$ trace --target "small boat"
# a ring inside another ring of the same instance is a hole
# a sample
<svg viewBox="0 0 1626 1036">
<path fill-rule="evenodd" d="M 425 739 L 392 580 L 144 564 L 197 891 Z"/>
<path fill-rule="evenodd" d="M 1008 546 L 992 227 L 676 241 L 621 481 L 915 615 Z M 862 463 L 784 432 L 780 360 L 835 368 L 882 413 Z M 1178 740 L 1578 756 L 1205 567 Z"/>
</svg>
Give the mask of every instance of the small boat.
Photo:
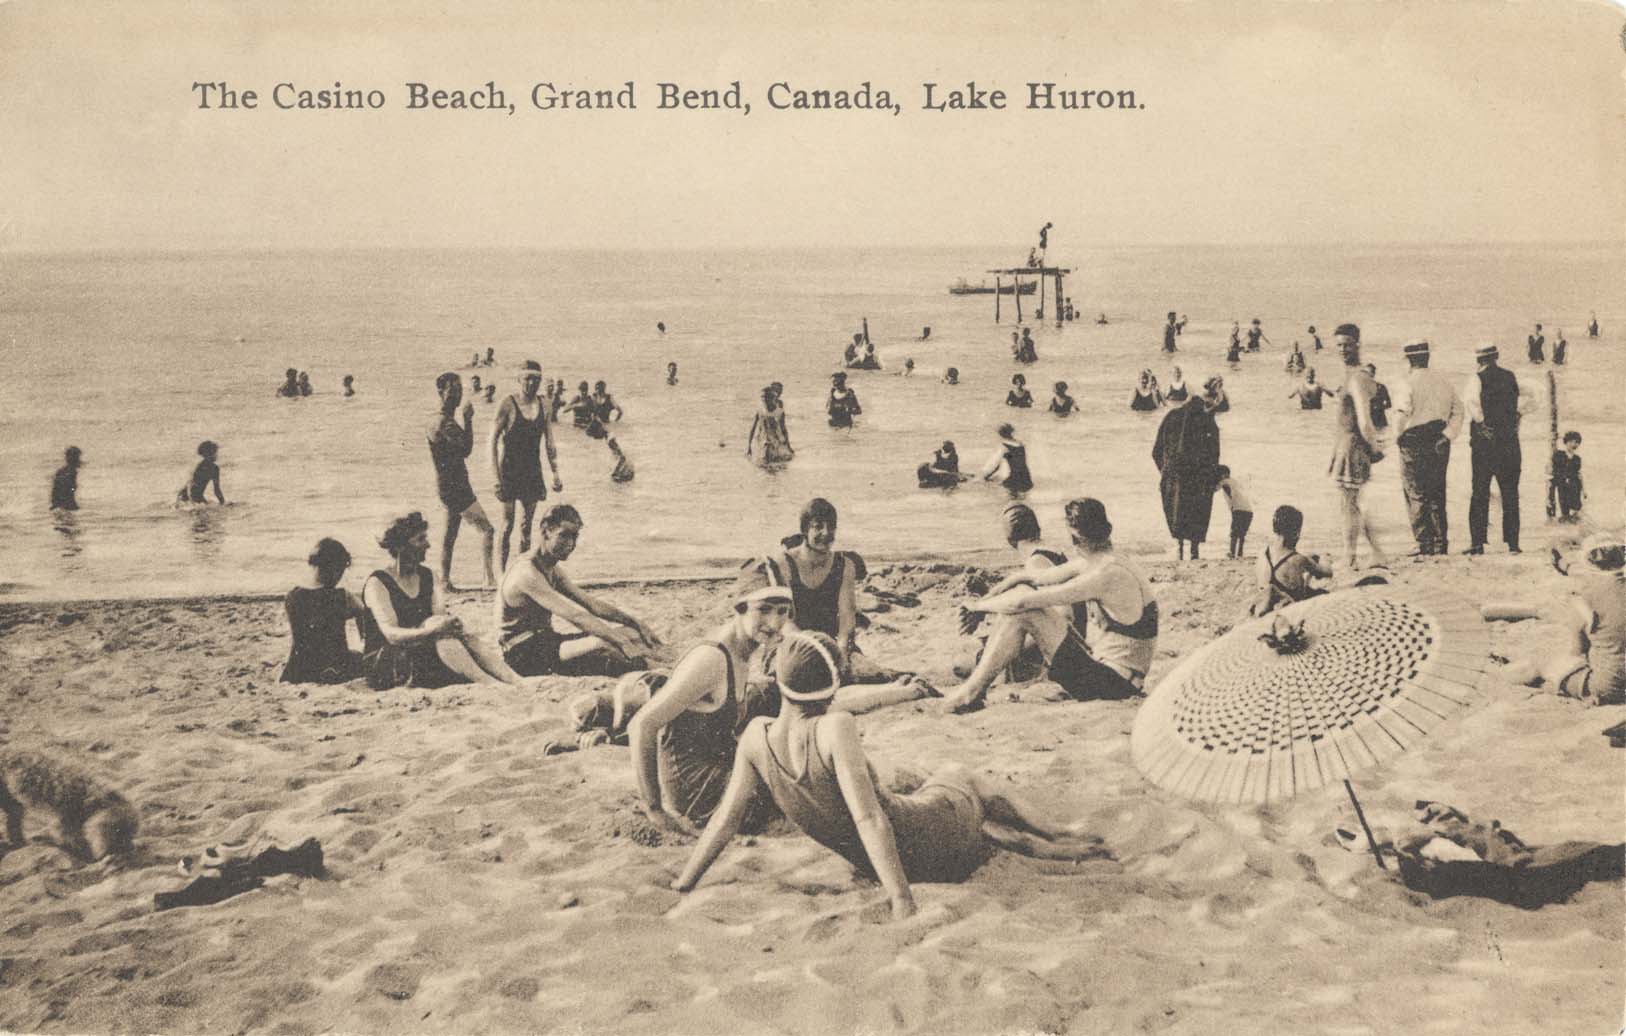
<svg viewBox="0 0 1626 1036">
<path fill-rule="evenodd" d="M 949 295 L 969 295 L 992 294 L 996 293 L 996 288 L 985 283 L 973 285 L 961 278 L 948 288 Z M 1036 293 L 1038 286 L 1036 280 L 1028 280 L 1021 283 L 1019 292 L 1023 295 L 1030 295 Z M 1015 293 L 1015 285 L 1009 282 L 1002 282 L 997 289 L 999 294 L 1008 295 Z"/>
</svg>

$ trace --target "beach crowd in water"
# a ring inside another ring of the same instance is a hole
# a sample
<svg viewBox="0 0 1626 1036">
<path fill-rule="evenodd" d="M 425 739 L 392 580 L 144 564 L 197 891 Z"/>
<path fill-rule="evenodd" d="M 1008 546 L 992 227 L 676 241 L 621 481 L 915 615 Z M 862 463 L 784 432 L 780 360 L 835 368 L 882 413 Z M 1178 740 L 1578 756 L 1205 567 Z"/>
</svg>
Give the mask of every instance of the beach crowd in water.
<svg viewBox="0 0 1626 1036">
<path fill-rule="evenodd" d="M 378 690 L 489 681 L 522 687 L 537 677 L 617 677 L 610 691 L 580 695 L 568 704 L 576 741 L 549 743 L 546 753 L 625 744 L 643 811 L 657 825 L 699 837 L 673 888 L 691 890 L 732 838 L 782 817 L 883 885 L 896 918 L 914 913 L 910 882 L 963 880 L 997 847 L 1037 857 L 1078 860 L 1105 854 L 1099 839 L 959 764 L 942 769 L 907 794 L 877 784 L 853 716 L 920 698 L 942 698 L 947 714 L 980 710 L 995 682 L 1046 677 L 1076 701 L 1141 697 L 1159 638 L 1159 602 L 1146 572 L 1115 550 L 1108 504 L 1096 495 L 1069 499 L 1058 516 L 1069 548 L 1050 547 L 1038 513 L 1024 499 L 1035 483 L 1014 423 L 992 428 L 993 451 L 978 475 L 962 471 L 955 443 L 946 441 L 916 471 L 921 488 L 947 490 L 979 478 L 1008 492 L 997 535 L 1012 551 L 1012 570 L 960 609 L 966 657 L 954 668 L 960 684 L 940 689 L 861 650 L 858 589 L 868 574 L 862 554 L 838 545 L 838 507 L 822 497 L 807 501 L 796 530 L 747 561 L 726 618 L 700 640 L 674 651 L 646 619 L 581 585 L 565 567 L 591 523 L 570 503 L 543 504 L 562 489 L 557 436 L 563 421 L 609 450 L 611 480 L 631 481 L 635 470 L 611 431 L 623 413 L 604 381 L 581 382 L 573 396 L 534 359 L 523 360 L 485 438 L 502 513 L 499 529 L 471 485 L 466 461 L 476 446 L 473 399 L 497 402 L 496 352 L 475 353 L 466 397 L 463 374 L 450 370 L 433 379 L 439 405 L 424 434 L 440 504 L 439 577 L 430 568 L 432 522 L 416 511 L 386 522 L 378 541 L 390 559 L 353 590 L 344 585 L 352 555 L 340 541 L 324 537 L 309 554 L 310 577 L 285 597 L 292 644 L 282 680 L 331 684 L 359 679 Z M 1362 500 L 1374 466 L 1397 452 L 1416 557 L 1449 552 L 1446 476 L 1454 444 L 1466 433 L 1472 474 L 1466 555 L 1482 555 L 1489 545 L 1491 484 L 1500 493 L 1500 539 L 1510 553 L 1521 551 L 1519 423 L 1531 396 L 1489 343 L 1475 349 L 1476 373 L 1455 386 L 1431 368 L 1432 344 L 1418 340 L 1403 347 L 1408 370 L 1388 388 L 1362 360 L 1360 327 L 1343 322 L 1325 344 L 1314 325 L 1286 351 L 1284 371 L 1299 381 L 1287 397 L 1306 409 L 1335 409 L 1327 471 L 1343 517 L 1335 560 L 1299 551 L 1305 518 L 1291 503 L 1273 508 L 1248 613 L 1258 616 L 1325 592 L 1330 581 L 1385 582 L 1390 555 Z M 1177 559 L 1199 559 L 1218 495 L 1230 510 L 1227 559 L 1245 559 L 1256 506 L 1246 477 L 1222 463 L 1220 417 L 1231 408 L 1220 376 L 1193 387 L 1176 365 L 1163 385 L 1148 367 L 1130 390 L 1130 410 L 1162 413 L 1149 449 Z M 1486 608 L 1487 618 L 1545 617 L 1562 632 L 1544 656 L 1508 661 L 1508 678 L 1602 704 L 1626 698 L 1626 616 L 1621 535 L 1594 531 L 1568 559 L 1555 549 L 1553 561 L 1575 590 L 1558 608 L 1511 602 Z M 453 552 L 465 523 L 479 534 L 485 587 L 493 592 L 494 641 L 474 634 L 448 611 Z M 862 404 L 848 377 L 884 371 L 864 321 L 832 376 L 825 408 L 831 428 L 861 430 Z M 771 467 L 795 462 L 780 383 L 764 386 L 743 450 L 751 462 Z M 1578 431 L 1566 431 L 1549 460 L 1548 515 L 1578 524 L 1586 510 Z M 224 504 L 219 444 L 206 440 L 178 501 L 189 508 Z M 51 507 L 75 510 L 82 451 L 70 446 L 52 484 Z M 1237 366 L 1272 343 L 1256 318 L 1246 332 L 1233 321 L 1225 361 Z M 1047 414 L 1064 420 L 1081 410 L 1065 382 L 1055 383 Z M 1017 367 L 1038 360 L 1030 329 L 1017 328 L 1009 344 Z M 1018 370 L 1004 400 L 1017 412 L 1034 409 L 1034 396 Z M 1176 355 L 1187 317 L 1169 311 L 1160 352 Z M 312 394 L 309 376 L 291 369 L 276 395 L 294 400 Z M 1526 344 L 1529 364 L 1547 362 L 1547 340 L 1538 324 Z M 1567 363 L 1569 345 L 1556 333 L 1550 362 Z M 1048 223 L 1028 265 L 1043 269 Z M 1325 355 L 1337 377 L 1321 381 L 1312 362 Z M 358 625 L 362 651 L 351 650 L 347 625 Z M 670 362 L 665 385 L 679 390 L 678 364 Z M 947 367 L 940 381 L 959 385 L 958 369 Z"/>
</svg>

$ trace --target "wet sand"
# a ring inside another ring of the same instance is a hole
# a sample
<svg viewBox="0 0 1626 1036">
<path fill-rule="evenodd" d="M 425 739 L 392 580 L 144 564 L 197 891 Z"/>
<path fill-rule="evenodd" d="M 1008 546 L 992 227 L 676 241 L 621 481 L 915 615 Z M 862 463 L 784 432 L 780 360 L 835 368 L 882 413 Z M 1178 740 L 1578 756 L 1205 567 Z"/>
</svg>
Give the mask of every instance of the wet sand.
<svg viewBox="0 0 1626 1036">
<path fill-rule="evenodd" d="M 783 832 L 736 840 L 690 896 L 665 889 L 692 843 L 654 830 L 638 815 L 627 750 L 607 747 L 544 757 L 545 741 L 570 737 L 563 702 L 609 681 L 551 678 L 524 692 L 488 684 L 429 691 L 278 685 L 288 642 L 279 600 L 232 598 L 0 606 L 0 740 L 73 758 L 127 793 L 143 817 L 134 860 L 124 870 L 79 866 L 39 839 L 0 858 L 0 1029 L 28 1032 L 914 1032 L 1603 1033 L 1620 1025 L 1626 912 L 1619 884 L 1590 884 L 1568 902 L 1530 911 L 1472 898 L 1430 901 L 1328 837 L 1348 816 L 1341 788 L 1265 809 L 1200 809 L 1150 787 L 1131 766 L 1128 735 L 1138 703 L 1046 702 L 1047 684 L 996 688 L 984 712 L 950 718 L 931 700 L 862 717 L 865 746 L 884 777 L 953 760 L 1008 779 L 1101 837 L 1115 858 L 1073 865 L 997 855 L 965 884 L 916 886 L 919 917 L 887 924 L 884 895 L 806 837 Z M 1622 840 L 1622 753 L 1599 734 L 1625 716 L 1493 679 L 1482 704 L 1415 750 L 1356 781 L 1373 824 L 1399 826 L 1416 798 L 1448 801 L 1478 819 L 1498 818 L 1530 843 Z M 874 565 L 873 588 L 919 594 L 920 605 L 875 612 L 862 642 L 873 657 L 949 685 L 961 567 Z M 272 878 L 263 888 L 213 906 L 153 913 L 152 893 L 181 887 L 175 861 L 208 845 L 253 835 L 287 846 L 315 836 L 326 851 L 326 879 Z M 1252 588 L 1252 561 L 1152 565 L 1165 619 L 1150 683 L 1236 620 Z M 1558 592 L 1564 583 L 1534 555 L 1403 563 L 1396 574 L 1465 594 Z M 680 644 L 724 616 L 725 583 L 625 585 L 605 591 Z M 1547 637 L 1539 622 L 1493 627 L 1493 651 L 1513 655 Z M 490 631 L 490 596 L 458 594 L 453 607 L 475 630 Z"/>
</svg>

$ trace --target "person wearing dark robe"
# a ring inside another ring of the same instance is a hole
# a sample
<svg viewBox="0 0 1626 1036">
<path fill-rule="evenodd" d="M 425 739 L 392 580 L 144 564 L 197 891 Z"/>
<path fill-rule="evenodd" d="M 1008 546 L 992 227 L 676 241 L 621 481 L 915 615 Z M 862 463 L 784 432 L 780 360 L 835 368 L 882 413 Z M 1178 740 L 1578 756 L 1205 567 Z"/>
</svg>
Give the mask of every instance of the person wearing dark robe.
<svg viewBox="0 0 1626 1036">
<path fill-rule="evenodd" d="M 1220 456 L 1220 436 L 1217 423 L 1203 400 L 1195 397 L 1165 416 L 1155 438 L 1152 457 L 1160 473 L 1160 490 L 1167 526 L 1179 545 L 1179 558 L 1184 559 L 1186 542 L 1190 543 L 1191 557 L 1195 560 L 1208 530 Z"/>
</svg>

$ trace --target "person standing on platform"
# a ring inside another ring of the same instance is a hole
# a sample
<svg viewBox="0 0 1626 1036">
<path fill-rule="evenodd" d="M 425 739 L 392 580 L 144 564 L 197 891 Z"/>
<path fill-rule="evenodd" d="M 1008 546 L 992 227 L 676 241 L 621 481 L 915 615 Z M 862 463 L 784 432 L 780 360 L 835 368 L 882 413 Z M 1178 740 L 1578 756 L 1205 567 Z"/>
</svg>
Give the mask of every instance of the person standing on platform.
<svg viewBox="0 0 1626 1036">
<path fill-rule="evenodd" d="M 1429 369 L 1430 345 L 1426 340 L 1407 344 L 1402 350 L 1410 367 L 1407 379 L 1397 386 L 1394 429 L 1401 462 L 1402 487 L 1417 548 L 1415 555 L 1442 555 L 1448 553 L 1448 533 L 1446 487 L 1451 446 L 1460 429 L 1463 411 L 1459 395 L 1444 376 Z"/>
<path fill-rule="evenodd" d="M 1461 394 L 1470 424 L 1472 486 L 1469 510 L 1471 545 L 1466 554 L 1483 555 L 1487 538 L 1490 485 L 1493 479 L 1498 483 L 1502 508 L 1502 537 L 1511 553 L 1519 553 L 1520 516 L 1518 492 L 1522 458 L 1519 439 L 1520 395 L 1515 375 L 1497 365 L 1498 347 L 1488 344 L 1476 349 L 1477 372 L 1468 379 Z"/>
</svg>

